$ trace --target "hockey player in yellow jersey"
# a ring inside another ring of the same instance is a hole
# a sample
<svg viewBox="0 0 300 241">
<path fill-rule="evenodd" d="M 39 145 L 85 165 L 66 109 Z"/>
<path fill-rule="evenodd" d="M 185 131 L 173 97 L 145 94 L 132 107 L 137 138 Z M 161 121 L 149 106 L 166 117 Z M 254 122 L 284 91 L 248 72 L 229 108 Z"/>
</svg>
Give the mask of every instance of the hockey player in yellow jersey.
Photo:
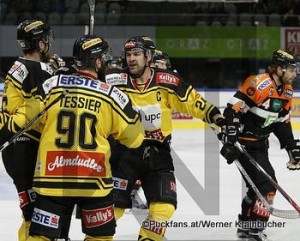
<svg viewBox="0 0 300 241">
<path fill-rule="evenodd" d="M 48 241 L 60 238 L 67 238 L 74 205 L 77 204 L 81 210 L 82 229 L 86 236 L 85 241 L 111 241 L 115 232 L 115 222 L 112 195 L 113 181 L 109 162 L 110 154 L 110 148 L 107 138 L 110 134 L 122 144 L 130 148 L 136 148 L 142 143 L 144 136 L 143 127 L 138 114 L 132 107 L 130 99 L 122 92 L 115 87 L 98 80 L 97 75 L 102 75 L 107 61 L 111 59 L 111 51 L 106 41 L 98 36 L 86 35 L 77 39 L 74 44 L 73 51 L 74 60 L 79 70 L 75 75 L 57 75 L 45 81 L 43 88 L 45 94 L 44 103 L 32 98 L 25 102 L 15 115 L 9 118 L 6 132 L 10 132 L 12 126 L 16 130 L 39 111 L 39 105 L 49 105 L 67 89 L 69 93 L 49 109 L 40 121 L 43 126 L 34 176 L 33 187 L 37 195 L 31 222 L 29 241 L 43 240 Z M 6 136 L 1 128 L 1 137 Z M 4 138 L 0 138 L 2 143 Z"/>
<path fill-rule="evenodd" d="M 17 25 L 17 40 L 22 50 L 23 55 L 17 59 L 9 70 L 6 76 L 4 86 L 4 91 L 2 101 L 2 110 L 9 114 L 14 114 L 26 98 L 36 94 L 39 90 L 42 83 L 53 75 L 53 70 L 48 64 L 50 57 L 50 46 L 53 39 L 54 35 L 51 29 L 47 24 L 40 20 L 26 20 Z M 8 174 L 12 179 L 17 191 L 19 198 L 23 221 L 18 232 L 18 241 L 25 241 L 27 237 L 33 208 L 33 203 L 35 199 L 35 194 L 32 188 L 33 173 L 37 155 L 39 134 L 38 129 L 31 129 L 19 138 L 10 146 L 2 152 L 2 157 L 5 168 Z"/>
<path fill-rule="evenodd" d="M 217 108 L 206 100 L 190 85 L 183 81 L 180 76 L 172 71 L 149 67 L 152 59 L 151 49 L 147 48 L 147 44 L 142 36 L 136 36 L 128 40 L 124 46 L 124 56 L 128 67 L 118 72 L 107 73 L 106 78 L 106 82 L 117 86 L 129 96 L 136 110 L 138 110 L 145 130 L 145 138 L 141 147 L 134 149 L 129 149 L 117 141 L 110 161 L 114 178 L 114 197 L 116 217 L 119 218 L 123 215 L 125 208 L 131 208 L 130 194 L 136 180 L 141 180 L 142 185 L 149 208 L 149 213 L 145 221 L 140 229 L 138 240 L 161 241 L 164 235 L 166 222 L 170 219 L 175 211 L 177 203 L 176 185 L 173 162 L 170 152 L 170 146 L 172 127 L 172 110 L 190 114 L 194 117 L 201 119 L 205 122 L 220 125 L 227 125 Z"/>
</svg>

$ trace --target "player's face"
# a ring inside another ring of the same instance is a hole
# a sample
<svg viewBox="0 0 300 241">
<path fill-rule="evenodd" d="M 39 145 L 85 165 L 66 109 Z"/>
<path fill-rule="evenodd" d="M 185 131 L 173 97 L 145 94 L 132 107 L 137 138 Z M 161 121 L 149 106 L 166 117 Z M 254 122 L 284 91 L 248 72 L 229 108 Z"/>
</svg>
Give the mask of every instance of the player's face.
<svg viewBox="0 0 300 241">
<path fill-rule="evenodd" d="M 130 73 L 136 75 L 143 73 L 146 63 L 146 58 L 143 50 L 134 50 L 130 51 L 127 51 L 126 54 L 126 60 Z"/>
<path fill-rule="evenodd" d="M 293 80 L 295 79 L 297 75 L 296 68 L 295 66 L 288 66 L 282 79 L 284 80 L 282 81 L 286 84 L 292 84 Z"/>
</svg>

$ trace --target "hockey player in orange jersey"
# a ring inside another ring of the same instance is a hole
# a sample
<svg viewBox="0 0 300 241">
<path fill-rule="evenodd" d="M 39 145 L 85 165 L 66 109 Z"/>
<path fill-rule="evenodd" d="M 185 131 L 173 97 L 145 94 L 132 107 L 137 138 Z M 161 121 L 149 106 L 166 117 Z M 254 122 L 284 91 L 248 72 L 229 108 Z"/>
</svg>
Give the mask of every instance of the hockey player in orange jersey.
<svg viewBox="0 0 300 241">
<path fill-rule="evenodd" d="M 280 49 L 274 52 L 269 66 L 269 72 L 262 74 L 249 76 L 240 87 L 228 103 L 227 107 L 224 111 L 224 115 L 227 120 L 233 120 L 234 125 L 227 127 L 226 133 L 232 133 L 223 138 L 224 145 L 221 150 L 221 154 L 226 158 L 228 163 L 232 163 L 235 159 L 239 160 L 259 190 L 269 203 L 272 204 L 276 190 L 262 174 L 246 160 L 247 158 L 233 145 L 235 141 L 238 141 L 275 181 L 276 179 L 275 172 L 270 162 L 268 153 L 269 143 L 268 138 L 272 132 L 278 139 L 282 148 L 287 150 L 290 159 L 287 164 L 287 168 L 291 170 L 300 169 L 300 141 L 294 139 L 290 119 L 290 113 L 293 95 L 292 83 L 296 77 L 296 64 L 293 55 L 284 50 Z M 248 191 L 241 204 L 241 212 L 238 217 L 240 225 L 237 231 L 238 237 L 253 241 L 267 241 L 268 239 L 265 233 L 263 233 L 263 225 L 259 225 L 267 222 L 269 218 L 270 214 L 251 188 L 247 185 Z"/>
</svg>

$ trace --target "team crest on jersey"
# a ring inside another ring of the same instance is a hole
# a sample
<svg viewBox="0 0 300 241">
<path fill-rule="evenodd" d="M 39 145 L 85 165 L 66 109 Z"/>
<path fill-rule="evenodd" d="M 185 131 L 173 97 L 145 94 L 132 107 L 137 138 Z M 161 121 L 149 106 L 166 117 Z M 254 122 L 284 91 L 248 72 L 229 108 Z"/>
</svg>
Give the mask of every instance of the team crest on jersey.
<svg viewBox="0 0 300 241">
<path fill-rule="evenodd" d="M 253 96 L 255 92 L 255 88 L 251 87 L 249 87 L 246 91 L 247 95 L 249 96 Z"/>
<path fill-rule="evenodd" d="M 113 85 L 126 85 L 127 83 L 128 75 L 125 73 L 112 73 L 114 74 L 109 74 L 105 76 L 106 83 Z"/>
<path fill-rule="evenodd" d="M 272 83 L 270 79 L 267 79 L 263 81 L 263 82 L 258 85 L 257 89 L 260 91 L 262 91 L 266 88 Z"/>
<path fill-rule="evenodd" d="M 284 96 L 290 99 L 290 97 L 291 99 L 293 95 L 293 91 L 290 89 L 286 89 L 284 92 Z"/>
<path fill-rule="evenodd" d="M 162 72 L 158 72 L 157 75 L 157 79 L 156 77 L 157 83 L 170 84 L 177 86 L 179 83 L 179 78 L 171 74 Z"/>
</svg>

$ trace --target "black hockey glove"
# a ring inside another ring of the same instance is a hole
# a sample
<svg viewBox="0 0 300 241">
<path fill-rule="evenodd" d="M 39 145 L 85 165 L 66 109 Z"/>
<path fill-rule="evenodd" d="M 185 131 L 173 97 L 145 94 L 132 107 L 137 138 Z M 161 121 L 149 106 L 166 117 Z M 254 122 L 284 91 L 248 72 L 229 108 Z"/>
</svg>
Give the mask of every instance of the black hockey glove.
<svg viewBox="0 0 300 241">
<path fill-rule="evenodd" d="M 240 123 L 239 116 L 236 114 L 229 116 L 224 119 L 220 118 L 216 121 L 216 124 L 221 127 L 221 131 L 218 135 L 219 140 L 223 142 L 225 144 L 233 144 L 237 141 L 239 133 L 239 127 Z"/>
<path fill-rule="evenodd" d="M 288 153 L 290 159 L 287 163 L 287 168 L 290 170 L 299 170 L 300 168 L 300 140 L 294 140 L 289 144 L 287 145 L 286 149 Z"/>
<path fill-rule="evenodd" d="M 222 148 L 221 149 L 220 154 L 226 159 L 228 164 L 232 164 L 235 160 L 237 160 L 242 153 L 240 151 L 237 147 L 231 144 L 224 144 Z"/>
</svg>

